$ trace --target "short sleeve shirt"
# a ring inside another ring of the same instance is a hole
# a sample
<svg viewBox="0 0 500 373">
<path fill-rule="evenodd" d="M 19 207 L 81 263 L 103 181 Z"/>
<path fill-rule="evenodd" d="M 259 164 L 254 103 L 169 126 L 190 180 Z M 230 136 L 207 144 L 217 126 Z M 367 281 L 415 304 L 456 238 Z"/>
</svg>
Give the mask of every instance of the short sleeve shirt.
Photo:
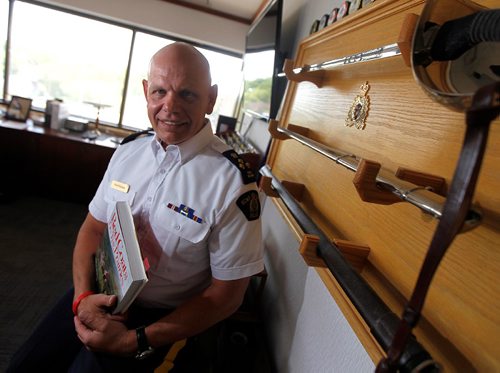
<svg viewBox="0 0 500 373">
<path fill-rule="evenodd" d="M 155 137 L 140 138 L 119 147 L 114 154 L 102 181 L 89 207 L 90 213 L 99 221 L 108 222 L 115 201 L 127 201 L 131 207 L 138 238 L 142 252 L 149 262 L 148 282 L 136 301 L 146 307 L 175 307 L 206 288 L 210 283 L 212 277 L 222 280 L 232 280 L 250 276 L 263 270 L 263 261 L 259 195 L 255 183 L 247 178 L 248 172 L 229 147 L 213 135 L 209 121 L 192 139 L 177 145 L 170 145 L 164 150 Z"/>
</svg>

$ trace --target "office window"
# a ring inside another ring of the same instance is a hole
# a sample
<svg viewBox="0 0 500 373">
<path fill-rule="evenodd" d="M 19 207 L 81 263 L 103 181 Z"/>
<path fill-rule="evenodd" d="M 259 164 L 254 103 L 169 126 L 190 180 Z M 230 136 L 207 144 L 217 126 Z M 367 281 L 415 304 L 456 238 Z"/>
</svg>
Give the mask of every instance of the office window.
<svg viewBox="0 0 500 373">
<path fill-rule="evenodd" d="M 150 58 L 159 48 L 174 42 L 166 37 L 155 36 L 126 25 L 119 26 L 77 15 L 21 1 L 15 1 L 13 13 L 11 41 L 11 62 L 8 74 L 9 84 L 8 96 L 17 95 L 33 98 L 33 108 L 44 110 L 48 99 L 62 99 L 67 105 L 70 114 L 94 120 L 100 105 L 100 122 L 135 129 L 144 129 L 150 126 L 141 82 L 146 76 Z M 214 112 L 210 117 L 214 126 L 219 114 L 234 116 L 242 86 L 242 59 L 203 48 L 198 48 L 206 57 L 211 65 L 213 82 L 218 85 L 219 93 Z M 7 31 L 8 0 L 2 3 L 7 9 L 1 12 L 0 22 L 5 22 L 5 36 Z M 126 91 L 124 90 L 128 67 L 129 77 Z M 123 104 L 124 112 L 120 123 L 120 110 Z M 128 63 L 131 47 L 132 55 L 129 68 Z"/>
<path fill-rule="evenodd" d="M 239 98 L 243 82 L 242 64 L 243 62 L 241 58 L 231 56 L 207 50 L 202 48 L 197 48 L 202 52 L 209 62 L 211 67 L 212 83 L 218 85 L 218 97 L 214 108 L 214 112 L 209 116 L 214 132 L 217 123 L 218 115 L 234 116 L 240 97 Z"/>
<path fill-rule="evenodd" d="M 242 110 L 250 110 L 268 118 L 270 109 L 272 86 L 272 80 L 274 61 L 274 50 L 268 50 L 259 52 L 245 53 L 243 72 L 245 82 L 243 95 Z"/>
<path fill-rule="evenodd" d="M 11 63 L 9 79 L 9 94 L 32 97 L 34 107 L 45 108 L 46 99 L 61 98 L 68 106 L 70 113 L 91 119 L 96 117 L 97 108 L 88 102 L 107 106 L 101 110 L 100 117 L 102 121 L 118 123 L 132 34 L 131 30 L 78 16 L 18 1 L 14 5 L 11 41 Z"/>
<path fill-rule="evenodd" d="M 146 102 L 143 90 L 142 80 L 147 78 L 147 71 L 151 57 L 157 50 L 166 45 L 172 43 L 172 41 L 164 38 L 158 37 L 143 33 L 137 31 L 136 35 L 131 63 L 128 88 L 126 97 L 123 121 L 123 126 L 145 129 L 151 126 L 147 114 Z"/>
<path fill-rule="evenodd" d="M 0 40 L 1 40 L 0 44 L 1 48 L 0 55 L 0 74 L 1 72 L 0 81 L 0 98 L 4 97 L 3 96 L 5 67 L 5 56 L 7 37 L 7 32 L 9 1 L 2 1 L 0 4 Z"/>
</svg>

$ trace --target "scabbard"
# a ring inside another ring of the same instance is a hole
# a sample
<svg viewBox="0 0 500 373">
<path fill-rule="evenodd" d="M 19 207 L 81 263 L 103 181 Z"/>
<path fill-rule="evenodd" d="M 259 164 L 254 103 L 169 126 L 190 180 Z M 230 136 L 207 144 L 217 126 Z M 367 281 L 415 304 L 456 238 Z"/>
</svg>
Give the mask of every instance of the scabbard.
<svg viewBox="0 0 500 373">
<path fill-rule="evenodd" d="M 393 312 L 344 258 L 338 247 L 333 243 L 311 219 L 295 199 L 272 173 L 269 167 L 265 166 L 260 169 L 260 173 L 272 179 L 271 185 L 301 228 L 306 233 L 318 236 L 317 255 L 323 259 L 329 270 L 347 295 L 370 329 L 370 331 L 384 351 L 388 350 L 395 331 L 400 321 L 397 315 Z M 419 343 L 412 335 L 405 347 L 401 359 L 404 363 L 404 372 L 410 372 L 423 362 L 431 360 L 430 354 Z"/>
</svg>

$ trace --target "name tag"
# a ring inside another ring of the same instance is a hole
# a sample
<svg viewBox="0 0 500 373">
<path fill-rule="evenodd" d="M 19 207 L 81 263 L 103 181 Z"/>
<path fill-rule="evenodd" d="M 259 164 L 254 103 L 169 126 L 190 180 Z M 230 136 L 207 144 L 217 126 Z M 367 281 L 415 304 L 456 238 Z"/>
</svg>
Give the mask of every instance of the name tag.
<svg viewBox="0 0 500 373">
<path fill-rule="evenodd" d="M 112 188 L 119 191 L 124 193 L 128 193 L 130 186 L 127 184 L 119 181 L 113 180 L 111 183 L 111 188 Z"/>
</svg>

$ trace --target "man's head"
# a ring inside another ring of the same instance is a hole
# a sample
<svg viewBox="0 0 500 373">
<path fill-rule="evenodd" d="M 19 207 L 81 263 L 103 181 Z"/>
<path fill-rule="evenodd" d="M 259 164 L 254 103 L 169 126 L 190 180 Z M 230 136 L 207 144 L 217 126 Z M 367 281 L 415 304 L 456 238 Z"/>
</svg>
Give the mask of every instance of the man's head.
<svg viewBox="0 0 500 373">
<path fill-rule="evenodd" d="M 159 50 L 151 59 L 148 75 L 148 80 L 143 80 L 144 92 L 147 102 L 148 117 L 159 139 L 165 144 L 178 144 L 194 136 L 204 125 L 205 115 L 212 112 L 217 96 L 217 85 L 211 85 L 210 67 L 206 58 L 191 45 L 183 43 L 173 43 Z"/>
</svg>

